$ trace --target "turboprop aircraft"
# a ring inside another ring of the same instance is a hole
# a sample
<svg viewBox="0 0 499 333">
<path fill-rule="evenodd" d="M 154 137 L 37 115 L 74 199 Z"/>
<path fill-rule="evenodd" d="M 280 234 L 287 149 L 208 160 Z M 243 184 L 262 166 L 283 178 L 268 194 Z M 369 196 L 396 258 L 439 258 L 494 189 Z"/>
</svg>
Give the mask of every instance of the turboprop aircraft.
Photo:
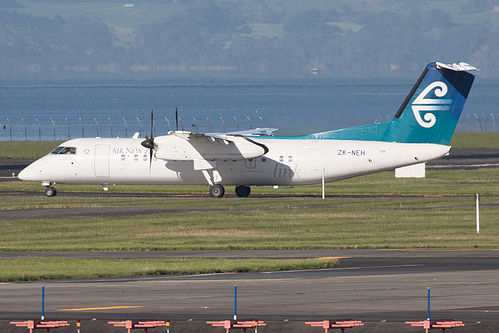
<svg viewBox="0 0 499 333">
<path fill-rule="evenodd" d="M 206 184 L 210 186 L 209 194 L 213 197 L 220 198 L 225 194 L 224 186 L 233 185 L 237 196 L 246 198 L 250 193 L 250 186 L 273 185 L 302 185 L 333 181 L 421 163 L 446 156 L 450 150 L 449 145 L 475 76 L 469 72 L 477 69 L 465 63 L 448 64 L 434 62 L 427 65 L 422 74 L 391 121 L 386 122 L 291 137 L 270 135 L 272 130 L 263 129 L 255 131 L 215 134 L 207 134 L 184 131 L 174 131 L 160 137 L 140 139 L 136 136 L 132 138 L 85 138 L 69 140 L 47 155 L 34 162 L 19 173 L 20 180 L 42 182 L 47 196 L 57 195 L 53 184 L 99 184 L 105 188 L 115 184 Z"/>
</svg>

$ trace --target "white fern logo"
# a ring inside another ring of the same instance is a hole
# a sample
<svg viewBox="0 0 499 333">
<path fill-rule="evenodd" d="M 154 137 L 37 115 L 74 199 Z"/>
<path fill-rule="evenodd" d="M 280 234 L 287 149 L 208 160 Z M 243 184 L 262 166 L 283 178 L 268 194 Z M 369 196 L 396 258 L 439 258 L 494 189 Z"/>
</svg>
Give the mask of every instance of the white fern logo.
<svg viewBox="0 0 499 333">
<path fill-rule="evenodd" d="M 419 96 L 415 99 L 412 105 L 412 110 L 419 125 L 425 128 L 430 128 L 434 126 L 436 122 L 436 116 L 433 112 L 439 112 L 448 111 L 453 101 L 452 99 L 447 99 L 441 98 L 447 94 L 448 88 L 446 84 L 440 81 L 438 81 L 431 84 L 423 90 Z M 437 98 L 424 98 L 434 89 L 435 89 L 434 93 Z M 423 117 L 420 114 L 425 113 Z"/>
</svg>

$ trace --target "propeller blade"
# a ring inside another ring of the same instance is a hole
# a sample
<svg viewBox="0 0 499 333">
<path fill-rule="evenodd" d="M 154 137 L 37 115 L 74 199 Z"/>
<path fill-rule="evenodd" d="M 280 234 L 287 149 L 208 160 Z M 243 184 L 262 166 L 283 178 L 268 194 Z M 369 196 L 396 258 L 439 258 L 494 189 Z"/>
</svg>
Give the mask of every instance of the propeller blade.
<svg viewBox="0 0 499 333">
<path fill-rule="evenodd" d="M 154 136 L 153 127 L 154 123 L 154 119 L 153 110 L 151 110 L 151 133 L 150 131 L 151 135 L 151 140 L 153 140 Z"/>
<path fill-rule="evenodd" d="M 153 149 L 151 149 L 149 150 L 150 154 L 149 153 L 150 157 L 149 155 L 150 164 L 150 168 L 151 170 L 152 163 L 153 153 Z"/>
<path fill-rule="evenodd" d="M 176 124 L 176 131 L 178 131 L 178 109 L 177 107 L 175 112 Z"/>
<path fill-rule="evenodd" d="M 148 137 L 146 132 L 145 136 L 145 140 L 141 142 L 142 146 L 149 149 L 149 157 L 150 165 L 149 172 L 151 171 L 153 155 L 153 150 L 155 149 L 154 140 L 154 131 L 153 133 L 154 125 L 154 119 L 153 110 L 151 110 L 151 138 Z"/>
</svg>

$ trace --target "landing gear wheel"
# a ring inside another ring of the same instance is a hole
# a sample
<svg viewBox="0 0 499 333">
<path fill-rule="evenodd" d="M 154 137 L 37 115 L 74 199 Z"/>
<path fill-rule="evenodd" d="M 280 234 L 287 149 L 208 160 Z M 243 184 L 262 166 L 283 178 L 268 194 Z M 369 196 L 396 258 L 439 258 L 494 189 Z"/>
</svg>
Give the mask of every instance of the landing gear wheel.
<svg viewBox="0 0 499 333">
<path fill-rule="evenodd" d="M 50 186 L 47 186 L 45 190 L 45 195 L 48 197 L 52 197 L 56 195 L 57 194 L 57 190 L 54 188 Z"/>
<path fill-rule="evenodd" d="M 223 186 L 219 184 L 215 184 L 211 186 L 209 192 L 211 197 L 216 198 L 220 198 L 224 196 L 225 190 Z"/>
<path fill-rule="evenodd" d="M 251 189 L 249 186 L 245 186 L 241 185 L 242 186 L 236 186 L 235 188 L 235 192 L 238 197 L 248 197 L 251 191 Z"/>
</svg>

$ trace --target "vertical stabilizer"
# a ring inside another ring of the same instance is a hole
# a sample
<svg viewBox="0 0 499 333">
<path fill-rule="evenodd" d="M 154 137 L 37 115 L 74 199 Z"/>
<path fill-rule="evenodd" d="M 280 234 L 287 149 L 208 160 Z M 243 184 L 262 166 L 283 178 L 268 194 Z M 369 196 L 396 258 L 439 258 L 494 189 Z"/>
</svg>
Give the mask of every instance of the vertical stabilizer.
<svg viewBox="0 0 499 333">
<path fill-rule="evenodd" d="M 465 63 L 461 63 L 449 65 L 438 62 L 434 62 L 427 65 L 427 66 L 384 133 L 381 141 L 412 143 L 432 143 L 449 145 L 458 122 L 475 77 L 468 71 L 475 71 L 475 68 Z"/>
</svg>

